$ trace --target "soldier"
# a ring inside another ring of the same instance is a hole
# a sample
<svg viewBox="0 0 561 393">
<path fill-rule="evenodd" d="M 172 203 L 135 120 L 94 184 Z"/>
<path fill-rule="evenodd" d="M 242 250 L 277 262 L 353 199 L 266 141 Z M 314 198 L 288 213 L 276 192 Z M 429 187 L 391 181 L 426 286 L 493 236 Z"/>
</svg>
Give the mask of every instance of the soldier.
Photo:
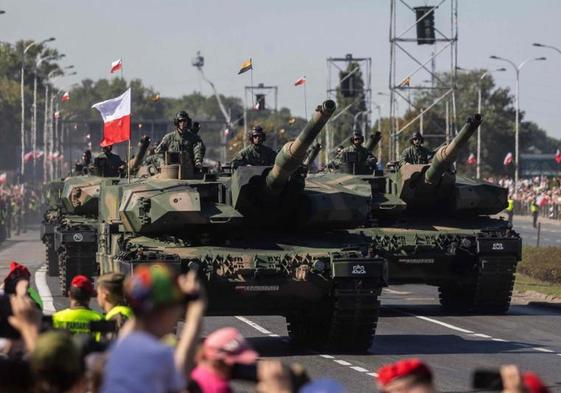
<svg viewBox="0 0 561 393">
<path fill-rule="evenodd" d="M 406 163 L 411 164 L 428 164 L 430 158 L 432 158 L 433 152 L 423 147 L 424 139 L 422 135 L 417 131 L 410 139 L 411 146 L 402 151 L 400 162 L 400 166 Z"/>
<path fill-rule="evenodd" d="M 339 167 L 344 163 L 348 162 L 349 158 L 353 155 L 354 172 L 358 174 L 365 174 L 372 171 L 375 168 L 377 160 L 368 149 L 363 146 L 364 138 L 362 134 L 356 131 L 351 138 L 351 145 L 348 146 L 340 151 L 337 162 Z"/>
<path fill-rule="evenodd" d="M 262 143 L 266 140 L 266 136 L 261 126 L 254 126 L 249 136 L 250 142 L 251 144 L 237 153 L 231 164 L 234 169 L 240 166 L 244 166 L 248 165 L 253 166 L 266 166 L 273 165 L 276 157 L 276 152 Z"/>
<path fill-rule="evenodd" d="M 121 171 L 126 167 L 126 163 L 121 159 L 119 155 L 112 153 L 112 145 L 102 146 L 102 153 L 98 154 L 95 159 L 94 165 L 101 165 L 101 160 L 105 161 L 102 168 L 98 168 L 101 172 L 100 174 L 106 177 L 116 177 L 120 176 Z"/>
<path fill-rule="evenodd" d="M 185 151 L 189 153 L 192 158 L 194 167 L 198 168 L 202 168 L 204 156 L 206 151 L 206 147 L 198 135 L 192 128 L 192 121 L 187 112 L 185 111 L 181 111 L 176 114 L 174 121 L 175 129 L 164 136 L 162 140 L 155 150 L 155 153 L 158 154 L 166 152 L 180 152 Z"/>
</svg>

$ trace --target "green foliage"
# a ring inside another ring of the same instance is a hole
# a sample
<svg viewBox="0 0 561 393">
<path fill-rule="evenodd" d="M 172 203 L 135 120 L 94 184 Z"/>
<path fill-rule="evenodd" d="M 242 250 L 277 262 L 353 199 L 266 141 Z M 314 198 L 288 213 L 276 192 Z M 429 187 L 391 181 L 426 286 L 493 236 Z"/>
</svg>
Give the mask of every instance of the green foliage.
<svg viewBox="0 0 561 393">
<path fill-rule="evenodd" d="M 517 271 L 530 277 L 536 279 L 543 281 L 557 284 L 561 284 L 561 247 L 541 247 L 523 246 L 522 261 L 518 266 Z"/>
</svg>

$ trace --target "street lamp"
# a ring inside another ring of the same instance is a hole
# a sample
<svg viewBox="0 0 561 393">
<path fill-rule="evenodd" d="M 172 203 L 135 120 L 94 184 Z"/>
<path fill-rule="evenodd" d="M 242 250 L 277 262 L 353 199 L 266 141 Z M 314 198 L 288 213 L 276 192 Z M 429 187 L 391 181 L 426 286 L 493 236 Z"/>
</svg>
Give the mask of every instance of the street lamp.
<svg viewBox="0 0 561 393">
<path fill-rule="evenodd" d="M 23 179 L 25 168 L 24 156 L 25 154 L 25 111 L 24 88 L 24 82 L 25 60 L 25 56 L 27 52 L 31 48 L 36 45 L 41 45 L 48 42 L 54 41 L 56 39 L 54 37 L 50 37 L 37 43 L 33 42 L 24 47 L 22 54 L 21 75 L 20 91 L 21 97 L 21 165 L 20 169 L 21 179 L 22 181 Z"/>
<path fill-rule="evenodd" d="M 477 149 L 476 156 L 477 154 L 476 169 L 476 178 L 480 180 L 480 172 L 481 150 L 481 125 L 479 125 L 477 133 Z M 491 70 L 486 70 L 480 77 L 478 87 L 478 113 L 481 114 L 482 112 L 482 84 L 483 80 L 486 76 L 492 72 Z M 495 72 L 502 72 L 506 71 L 506 68 L 503 67 L 493 70 Z"/>
<path fill-rule="evenodd" d="M 51 122 L 51 153 L 57 152 L 62 153 L 61 150 L 63 150 L 62 142 L 62 131 L 59 135 L 59 116 L 55 116 L 55 112 L 59 112 L 59 103 L 58 96 L 65 91 L 59 89 L 56 93 L 51 96 L 51 104 L 50 102 L 51 112 L 50 116 Z M 51 166 L 50 170 L 52 175 L 52 179 L 61 176 L 61 165 L 51 160 Z M 75 70 L 73 72 L 66 74 L 59 75 L 60 77 L 71 76 L 78 74 Z M 72 64 L 71 66 L 63 67 L 66 69 L 71 69 L 75 67 Z"/>
<path fill-rule="evenodd" d="M 515 188 L 518 183 L 519 167 L 519 79 L 521 70 L 528 62 L 533 61 L 542 61 L 546 60 L 546 57 L 542 57 L 534 58 L 530 57 L 521 62 L 518 66 L 512 61 L 506 58 L 501 57 L 493 55 L 491 55 L 490 58 L 496 60 L 504 61 L 511 65 L 515 71 L 516 79 L 515 98 L 516 102 L 515 123 L 515 178 L 514 180 L 515 184 Z"/>
</svg>

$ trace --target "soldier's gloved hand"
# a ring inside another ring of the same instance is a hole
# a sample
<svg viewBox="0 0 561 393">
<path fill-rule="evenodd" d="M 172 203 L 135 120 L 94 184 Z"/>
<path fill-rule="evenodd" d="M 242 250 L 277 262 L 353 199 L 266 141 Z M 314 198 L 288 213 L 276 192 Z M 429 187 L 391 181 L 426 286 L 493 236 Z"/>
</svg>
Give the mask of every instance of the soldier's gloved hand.
<svg viewBox="0 0 561 393">
<path fill-rule="evenodd" d="M 196 165 L 194 166 L 198 169 L 201 169 L 203 167 L 203 163 L 201 161 L 197 160 L 196 160 L 194 165 Z"/>
</svg>

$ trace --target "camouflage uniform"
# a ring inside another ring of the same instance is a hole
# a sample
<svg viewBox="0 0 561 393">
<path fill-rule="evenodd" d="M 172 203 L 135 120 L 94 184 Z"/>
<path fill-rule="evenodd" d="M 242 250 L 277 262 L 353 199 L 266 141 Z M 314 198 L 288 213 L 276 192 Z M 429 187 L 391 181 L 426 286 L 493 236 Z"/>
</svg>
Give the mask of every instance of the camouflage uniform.
<svg viewBox="0 0 561 393">
<path fill-rule="evenodd" d="M 206 148 L 200 137 L 196 134 L 188 130 L 184 131 L 180 133 L 177 128 L 176 130 L 172 131 L 165 135 L 160 143 L 155 149 L 155 153 L 158 154 L 166 152 L 180 152 L 184 151 L 188 152 L 193 159 L 195 166 L 202 165 L 206 149 Z"/>
<path fill-rule="evenodd" d="M 368 149 L 360 145 L 351 144 L 345 148 L 340 151 L 337 156 L 335 163 L 337 168 L 344 164 L 344 160 L 347 153 L 356 153 L 357 160 L 355 169 L 357 173 L 362 174 L 370 172 L 374 169 L 377 160 Z"/>
<path fill-rule="evenodd" d="M 231 164 L 233 168 L 249 165 L 254 166 L 266 166 L 273 165 L 277 154 L 274 150 L 262 144 L 258 145 L 251 144 L 237 153 L 233 159 Z"/>
<path fill-rule="evenodd" d="M 428 164 L 430 158 L 432 157 L 433 153 L 429 150 L 422 146 L 417 146 L 413 145 L 403 150 L 400 159 L 400 166 L 406 163 L 411 164 Z"/>
<path fill-rule="evenodd" d="M 120 176 L 119 168 L 126 164 L 120 157 L 120 156 L 111 152 L 102 152 L 97 155 L 95 159 L 106 159 L 104 168 L 100 168 L 100 169 L 105 177 L 116 177 Z"/>
</svg>

